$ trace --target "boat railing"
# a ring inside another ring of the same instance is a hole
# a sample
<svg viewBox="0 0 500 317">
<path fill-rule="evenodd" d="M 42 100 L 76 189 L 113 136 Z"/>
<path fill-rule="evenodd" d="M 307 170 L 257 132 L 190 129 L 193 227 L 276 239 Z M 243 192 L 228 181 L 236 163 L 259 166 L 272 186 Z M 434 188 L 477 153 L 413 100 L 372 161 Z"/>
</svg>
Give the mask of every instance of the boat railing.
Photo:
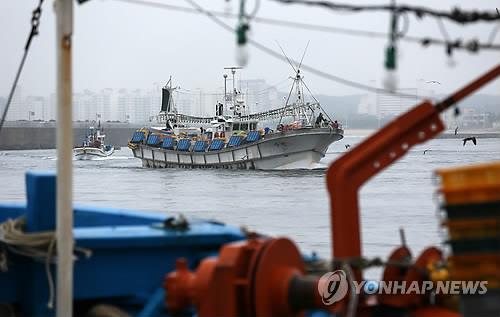
<svg viewBox="0 0 500 317">
<path fill-rule="evenodd" d="M 293 116 L 297 113 L 297 109 L 301 109 L 306 108 L 312 110 L 319 108 L 319 103 L 306 103 L 308 104 L 294 105 L 288 105 L 284 107 L 273 109 L 266 111 L 242 116 L 238 116 L 238 121 L 254 121 L 275 119 L 279 119 L 282 117 L 286 117 Z M 166 123 L 167 121 L 179 123 L 184 124 L 184 123 L 203 124 L 210 124 L 216 117 L 206 117 L 192 116 L 183 114 L 175 113 L 169 112 L 171 113 L 161 112 L 157 117 L 157 121 L 160 123 Z"/>
</svg>

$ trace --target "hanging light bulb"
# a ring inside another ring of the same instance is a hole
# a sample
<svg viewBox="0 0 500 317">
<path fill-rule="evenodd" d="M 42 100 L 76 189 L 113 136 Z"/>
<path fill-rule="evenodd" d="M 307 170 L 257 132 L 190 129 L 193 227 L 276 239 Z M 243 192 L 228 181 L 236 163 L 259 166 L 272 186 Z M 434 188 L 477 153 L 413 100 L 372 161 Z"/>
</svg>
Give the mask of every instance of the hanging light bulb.
<svg viewBox="0 0 500 317">
<path fill-rule="evenodd" d="M 249 55 L 247 41 L 247 33 L 249 29 L 249 28 L 248 24 L 243 22 L 238 26 L 236 30 L 237 36 L 236 57 L 236 61 L 239 67 L 240 66 L 246 66 L 248 63 Z"/>
<path fill-rule="evenodd" d="M 397 52 L 395 46 L 391 44 L 386 50 L 385 69 L 386 69 L 385 74 L 383 80 L 383 85 L 386 90 L 393 92 L 397 89 L 398 79 L 396 71 L 396 56 Z"/>
<path fill-rule="evenodd" d="M 248 63 L 249 56 L 247 43 L 248 39 L 248 32 L 250 28 L 245 16 L 244 9 L 245 4 L 245 0 L 241 0 L 240 3 L 239 22 L 236 31 L 237 44 L 236 49 L 236 61 L 239 66 L 246 66 Z"/>
<path fill-rule="evenodd" d="M 249 54 L 247 45 L 237 45 L 236 48 L 236 62 L 238 66 L 244 67 L 248 64 Z"/>
<path fill-rule="evenodd" d="M 383 85 L 385 89 L 392 93 L 396 92 L 396 91 L 398 84 L 398 78 L 397 74 L 395 70 L 386 70 L 383 80 Z"/>
<path fill-rule="evenodd" d="M 396 45 L 398 37 L 397 28 L 398 17 L 398 13 L 393 9 L 391 18 L 389 40 L 389 45 L 386 49 L 385 54 L 385 70 L 386 70 L 383 81 L 383 85 L 385 89 L 390 91 L 394 93 L 397 88 L 398 80 L 396 72 L 396 67 L 397 49 Z M 392 0 L 391 3 L 394 9 L 396 5 L 396 0 Z"/>
<path fill-rule="evenodd" d="M 454 46 L 453 48 L 454 43 L 448 43 L 446 47 L 447 61 L 447 66 L 451 68 L 452 68 L 456 66 L 456 62 L 454 58 L 453 57 L 453 52 Z M 455 45 L 458 45 L 456 42 Z"/>
</svg>

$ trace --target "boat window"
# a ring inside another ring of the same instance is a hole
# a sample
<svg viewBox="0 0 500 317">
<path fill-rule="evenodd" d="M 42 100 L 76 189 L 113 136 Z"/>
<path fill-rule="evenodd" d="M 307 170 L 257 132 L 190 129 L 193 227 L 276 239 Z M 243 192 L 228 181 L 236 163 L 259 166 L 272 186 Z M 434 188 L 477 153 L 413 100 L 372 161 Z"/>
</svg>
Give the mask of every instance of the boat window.
<svg viewBox="0 0 500 317">
<path fill-rule="evenodd" d="M 248 124 L 246 123 L 242 123 L 241 126 L 241 130 L 248 130 Z"/>
<path fill-rule="evenodd" d="M 240 124 L 239 123 L 235 123 L 233 126 L 235 131 L 240 130 Z"/>
</svg>

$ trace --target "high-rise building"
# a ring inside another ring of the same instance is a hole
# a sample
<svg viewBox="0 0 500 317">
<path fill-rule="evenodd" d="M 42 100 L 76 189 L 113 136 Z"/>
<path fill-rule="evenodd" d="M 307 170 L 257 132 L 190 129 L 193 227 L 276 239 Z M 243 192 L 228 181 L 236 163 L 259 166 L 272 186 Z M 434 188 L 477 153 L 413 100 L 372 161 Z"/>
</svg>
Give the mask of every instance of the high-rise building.
<svg viewBox="0 0 500 317">
<path fill-rule="evenodd" d="M 28 110 L 26 106 L 23 94 L 23 90 L 21 86 L 18 85 L 14 93 L 7 115 L 6 120 L 10 121 L 23 120 L 28 120 Z"/>
<path fill-rule="evenodd" d="M 377 114 L 379 118 L 389 117 L 393 117 L 408 110 L 412 107 L 416 105 L 418 101 L 417 90 L 416 88 L 403 88 L 397 90 L 395 94 L 389 93 L 383 90 L 379 90 L 376 97 L 377 105 Z M 409 95 L 408 97 L 399 95 L 404 94 Z"/>
<path fill-rule="evenodd" d="M 28 96 L 24 101 L 28 117 L 27 119 L 31 121 L 34 120 L 45 120 L 46 116 L 46 98 L 41 96 Z"/>
</svg>

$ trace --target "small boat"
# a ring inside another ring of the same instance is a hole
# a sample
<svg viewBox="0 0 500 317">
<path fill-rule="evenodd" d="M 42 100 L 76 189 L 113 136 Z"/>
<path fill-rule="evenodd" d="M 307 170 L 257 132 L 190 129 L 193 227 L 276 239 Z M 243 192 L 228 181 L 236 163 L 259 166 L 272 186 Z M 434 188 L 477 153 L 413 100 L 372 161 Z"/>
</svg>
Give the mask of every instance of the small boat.
<svg viewBox="0 0 500 317">
<path fill-rule="evenodd" d="M 99 122 L 98 128 L 90 127 L 84 141 L 81 146 L 73 148 L 74 157 L 79 160 L 91 160 L 93 159 L 107 157 L 113 154 L 115 149 L 112 145 L 106 145 L 104 142 L 105 136 L 102 132 Z"/>
<path fill-rule="evenodd" d="M 223 102 L 217 102 L 213 117 L 199 117 L 178 113 L 172 99 L 173 88 L 170 80 L 163 89 L 162 106 L 156 121 L 158 125 L 148 128 L 144 128 L 136 131 L 129 142 L 129 147 L 135 157 L 141 159 L 144 167 L 161 168 L 215 168 L 268 170 L 273 169 L 312 169 L 323 158 L 330 144 L 343 138 L 343 128 L 325 112 L 316 98 L 312 97 L 310 101 L 305 100 L 304 89 L 303 76 L 297 71 L 286 103 L 283 107 L 258 113 L 248 113 L 243 94 L 236 89 L 234 83 L 234 75 L 236 68 L 230 67 L 233 74 L 233 88 L 231 92 L 224 91 Z M 295 98 L 292 96 L 295 89 Z"/>
</svg>

